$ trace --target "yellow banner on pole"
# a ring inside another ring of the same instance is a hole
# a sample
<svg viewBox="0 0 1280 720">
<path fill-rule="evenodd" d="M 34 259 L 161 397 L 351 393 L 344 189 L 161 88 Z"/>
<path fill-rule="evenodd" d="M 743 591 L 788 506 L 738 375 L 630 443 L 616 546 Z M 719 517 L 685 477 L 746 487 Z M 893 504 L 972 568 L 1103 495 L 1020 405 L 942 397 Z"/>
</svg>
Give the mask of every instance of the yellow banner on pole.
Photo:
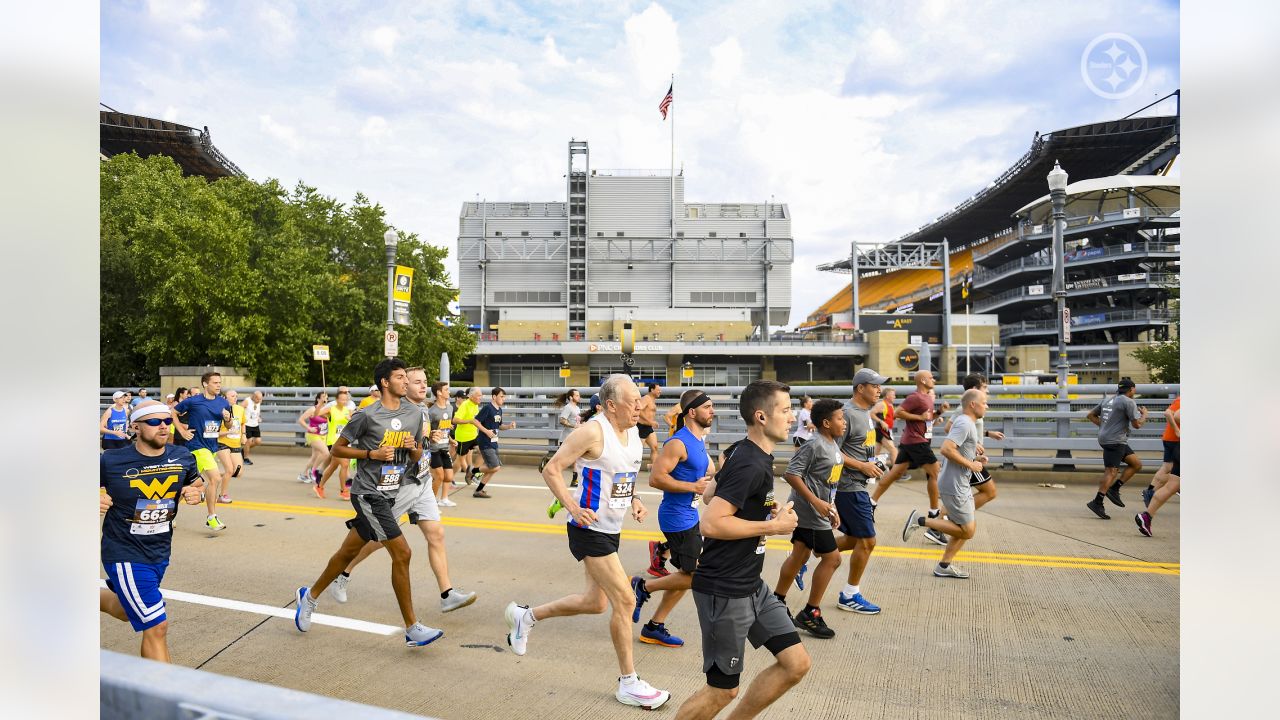
<svg viewBox="0 0 1280 720">
<path fill-rule="evenodd" d="M 410 302 L 411 296 L 414 269 L 411 267 L 397 265 L 395 269 L 395 283 L 393 289 L 393 299 L 399 301 Z"/>
</svg>

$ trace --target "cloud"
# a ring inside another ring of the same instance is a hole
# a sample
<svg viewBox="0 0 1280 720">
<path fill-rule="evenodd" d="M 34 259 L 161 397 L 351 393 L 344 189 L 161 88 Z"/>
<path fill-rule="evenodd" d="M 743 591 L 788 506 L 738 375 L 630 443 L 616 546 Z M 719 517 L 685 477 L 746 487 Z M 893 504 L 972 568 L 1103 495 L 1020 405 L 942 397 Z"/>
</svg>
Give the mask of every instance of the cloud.
<svg viewBox="0 0 1280 720">
<path fill-rule="evenodd" d="M 646 86 L 660 84 L 657 79 L 666 78 L 679 68 L 681 58 L 676 22 L 668 12 L 656 3 L 652 3 L 642 12 L 627 19 L 624 25 L 626 40 L 626 47 L 636 78 Z"/>
<path fill-rule="evenodd" d="M 561 68 L 570 66 L 569 62 L 557 49 L 554 37 L 549 34 L 544 38 L 543 45 L 545 50 L 544 57 L 546 63 L 553 67 Z"/>
<path fill-rule="evenodd" d="M 388 58 L 393 57 L 395 50 L 395 46 L 400 37 L 400 35 L 396 28 L 388 26 L 382 26 L 366 33 L 365 39 L 366 43 Z"/>
<path fill-rule="evenodd" d="M 359 133 L 361 137 L 376 140 L 385 137 L 389 131 L 389 127 L 387 121 L 383 118 L 379 116 L 371 116 L 365 122 L 361 128 Z"/>
<path fill-rule="evenodd" d="M 261 131 L 271 138 L 282 143 L 292 152 L 296 152 L 302 148 L 302 142 L 295 128 L 276 122 L 270 115 L 264 114 L 259 116 L 259 127 Z"/>
<path fill-rule="evenodd" d="M 720 85 L 728 85 L 734 82 L 740 74 L 742 69 L 743 54 L 742 49 L 736 37 L 730 37 L 721 43 L 711 48 L 712 65 L 709 71 L 709 75 L 713 82 Z"/>
</svg>

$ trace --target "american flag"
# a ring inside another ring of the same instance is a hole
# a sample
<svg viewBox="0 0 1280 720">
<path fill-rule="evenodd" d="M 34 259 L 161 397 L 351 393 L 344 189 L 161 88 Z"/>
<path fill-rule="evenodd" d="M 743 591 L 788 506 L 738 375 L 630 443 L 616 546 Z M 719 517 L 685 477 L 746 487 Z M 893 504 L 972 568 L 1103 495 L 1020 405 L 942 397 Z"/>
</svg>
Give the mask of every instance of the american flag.
<svg viewBox="0 0 1280 720">
<path fill-rule="evenodd" d="M 673 82 L 667 93 L 660 103 L 659 108 L 660 112 L 664 121 L 667 117 L 668 111 L 673 101 Z"/>
</svg>

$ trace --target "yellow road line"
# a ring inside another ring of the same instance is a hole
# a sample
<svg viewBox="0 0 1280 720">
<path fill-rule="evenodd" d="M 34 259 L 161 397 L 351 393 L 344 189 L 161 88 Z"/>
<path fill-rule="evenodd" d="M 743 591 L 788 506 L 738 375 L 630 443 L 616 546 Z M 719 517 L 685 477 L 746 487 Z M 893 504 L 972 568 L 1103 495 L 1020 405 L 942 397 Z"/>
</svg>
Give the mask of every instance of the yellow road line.
<svg viewBox="0 0 1280 720">
<path fill-rule="evenodd" d="M 1031 567 L 1065 568 L 1180 575 L 1180 564 L 1120 559 L 961 551 L 956 560 L 972 564 L 995 564 Z M 553 535 L 564 535 L 563 523 L 550 524 L 450 516 L 444 516 L 441 522 L 447 526 Z M 354 517 L 354 511 L 347 508 L 330 508 L 244 501 L 237 501 L 228 508 L 331 517 L 346 519 Z M 877 545 L 876 556 L 933 561 L 941 557 L 941 548 L 936 549 Z M 622 530 L 622 539 L 633 540 L 663 540 L 664 536 L 658 531 Z M 777 550 L 791 550 L 791 542 L 782 538 L 774 538 L 766 541 L 766 548 Z"/>
</svg>

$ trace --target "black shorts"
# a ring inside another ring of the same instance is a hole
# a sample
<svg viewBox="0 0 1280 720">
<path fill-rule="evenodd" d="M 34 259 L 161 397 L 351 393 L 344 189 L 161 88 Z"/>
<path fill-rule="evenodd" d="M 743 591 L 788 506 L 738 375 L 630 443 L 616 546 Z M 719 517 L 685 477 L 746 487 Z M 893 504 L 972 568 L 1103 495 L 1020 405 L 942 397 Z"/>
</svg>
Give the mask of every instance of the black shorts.
<svg viewBox="0 0 1280 720">
<path fill-rule="evenodd" d="M 686 530 L 669 532 L 663 531 L 670 554 L 670 559 L 673 565 L 679 570 L 690 574 L 694 572 L 702 550 L 703 540 L 697 525 Z"/>
<path fill-rule="evenodd" d="M 1172 463 L 1172 474 L 1180 477 L 1180 441 L 1162 441 L 1164 449 L 1163 459 L 1162 462 L 1167 463 Z"/>
<path fill-rule="evenodd" d="M 991 480 L 992 478 L 988 470 L 984 468 L 981 472 L 971 472 L 969 483 L 971 487 L 979 486 Z"/>
<path fill-rule="evenodd" d="M 654 430 L 652 426 L 641 423 L 637 423 L 637 427 L 640 439 L 644 439 L 653 434 Z"/>
<path fill-rule="evenodd" d="M 434 450 L 430 451 L 430 457 L 429 466 L 432 468 L 441 468 L 451 470 L 453 469 L 452 458 L 447 447 L 446 449 Z"/>
<path fill-rule="evenodd" d="M 111 450 L 126 447 L 130 445 L 131 441 L 127 439 L 102 437 L 101 442 L 101 448 L 104 450 Z"/>
<path fill-rule="evenodd" d="M 588 529 L 579 528 L 571 523 L 566 523 L 570 551 L 574 558 L 580 562 L 586 557 L 604 557 L 618 552 L 620 538 L 620 534 L 609 534 Z"/>
<path fill-rule="evenodd" d="M 1102 445 L 1104 465 L 1107 468 L 1119 468 L 1125 466 L 1124 458 L 1135 453 L 1125 442 L 1119 444 L 1112 444 Z"/>
<path fill-rule="evenodd" d="M 233 447 L 220 442 L 218 444 L 218 452 L 224 451 L 228 451 L 231 453 L 238 453 L 242 454 L 242 449 L 239 447 Z"/>
<path fill-rule="evenodd" d="M 791 537 L 793 543 L 799 542 L 809 548 L 815 553 L 819 555 L 827 554 L 837 549 L 834 533 L 831 529 L 813 529 L 796 527 Z"/>
<path fill-rule="evenodd" d="M 895 464 L 909 463 L 909 469 L 915 469 L 927 465 L 938 463 L 937 459 L 928 443 L 918 443 L 916 444 L 904 444 L 899 446 Z"/>
<path fill-rule="evenodd" d="M 877 444 L 881 443 L 887 440 L 892 442 L 892 436 L 891 431 L 885 431 L 877 427 L 875 431 L 876 440 Z"/>
<path fill-rule="evenodd" d="M 245 426 L 245 437 L 248 439 L 257 438 L 261 438 L 261 432 L 260 427 L 256 426 Z"/>
<path fill-rule="evenodd" d="M 478 446 L 478 437 L 468 441 L 459 441 L 457 448 L 457 455 L 460 457 L 464 457 L 470 453 L 474 448 Z"/>
<path fill-rule="evenodd" d="M 350 500 L 356 512 L 356 517 L 346 521 L 347 528 L 356 530 L 361 539 L 368 541 L 386 542 L 402 535 L 393 508 L 393 498 L 376 491 L 368 494 L 351 494 Z"/>
</svg>

